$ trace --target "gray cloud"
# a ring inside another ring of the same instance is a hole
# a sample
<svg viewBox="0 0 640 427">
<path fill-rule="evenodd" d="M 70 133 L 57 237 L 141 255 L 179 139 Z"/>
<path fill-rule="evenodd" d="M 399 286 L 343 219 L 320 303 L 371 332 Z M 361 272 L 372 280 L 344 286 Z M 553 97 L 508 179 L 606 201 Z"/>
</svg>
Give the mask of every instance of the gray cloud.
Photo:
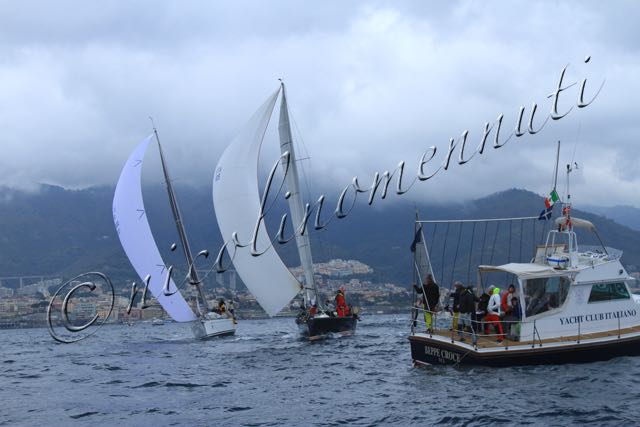
<svg viewBox="0 0 640 427">
<path fill-rule="evenodd" d="M 0 10 L 0 127 L 2 184 L 27 188 L 43 181 L 73 187 L 115 183 L 121 167 L 133 146 L 151 131 L 147 116 L 154 115 L 176 180 L 207 185 L 218 158 L 227 143 L 283 77 L 287 81 L 292 114 L 311 161 L 304 162 L 315 192 L 337 193 L 356 174 L 366 183 L 376 171 L 393 168 L 401 159 L 407 161 L 407 173 L 413 172 L 423 151 L 436 144 L 442 156 L 450 137 L 457 138 L 465 128 L 470 131 L 470 147 L 477 145 L 484 124 L 505 113 L 504 131 L 513 129 L 518 108 L 537 102 L 543 115 L 550 109 L 547 96 L 554 88 L 561 68 L 570 61 L 567 82 L 588 78 L 590 94 L 605 77 L 607 81 L 599 98 L 588 108 L 573 111 L 563 120 L 549 123 L 540 134 L 515 139 L 499 150 L 490 149 L 464 166 L 455 166 L 426 183 L 418 183 L 406 197 L 446 199 L 478 196 L 511 187 L 525 187 L 545 194 L 549 189 L 556 140 L 563 139 L 563 161 L 576 160 L 581 166 L 573 187 L 577 200 L 640 205 L 636 189 L 640 183 L 637 114 L 634 99 L 640 91 L 636 20 L 640 5 L 623 1 L 612 7 L 595 2 L 463 2 L 450 3 L 400 2 L 325 2 L 312 6 L 297 2 L 108 2 L 99 6 L 78 2 L 39 2 L 2 3 Z M 269 166 L 276 158 L 275 129 L 269 130 L 262 160 Z M 145 174 L 149 180 L 159 180 L 156 153 L 150 153 Z M 576 87 L 561 102 L 563 110 L 575 102 Z M 587 54 L 593 58 L 589 65 L 582 62 Z"/>
</svg>

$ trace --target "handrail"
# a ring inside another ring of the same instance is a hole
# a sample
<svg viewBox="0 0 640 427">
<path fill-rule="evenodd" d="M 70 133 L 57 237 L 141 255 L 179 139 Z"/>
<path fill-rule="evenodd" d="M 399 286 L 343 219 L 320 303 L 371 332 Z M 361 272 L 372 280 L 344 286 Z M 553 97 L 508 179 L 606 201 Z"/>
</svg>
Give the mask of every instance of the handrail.
<svg viewBox="0 0 640 427">
<path fill-rule="evenodd" d="M 535 348 L 535 338 L 537 329 L 536 328 L 535 319 L 533 323 L 533 328 L 532 341 L 531 348 Z"/>
<path fill-rule="evenodd" d="M 488 322 L 481 320 L 471 320 L 471 332 L 461 329 L 456 330 L 449 327 L 449 334 L 442 330 L 444 324 L 437 325 L 441 319 L 438 315 L 445 310 L 433 311 L 427 310 L 419 306 L 413 306 L 416 312 L 431 313 L 432 315 L 431 328 L 426 331 L 432 339 L 435 332 L 437 336 L 449 338 L 452 344 L 456 342 L 455 333 L 459 334 L 461 338 L 470 337 L 473 339 L 472 344 L 476 351 L 478 348 L 478 339 L 482 338 L 489 339 L 495 339 L 495 337 L 504 336 L 504 349 L 506 350 L 515 345 L 513 339 L 511 339 L 507 329 L 502 334 L 498 333 L 488 334 L 482 333 L 482 325 Z M 538 346 L 543 347 L 543 342 L 537 326 L 536 319 L 531 321 L 503 320 L 499 321 L 508 327 L 512 324 L 533 324 L 531 334 L 526 334 L 518 333 L 518 340 L 522 345 L 529 341 L 532 349 Z M 568 342 L 572 341 L 580 344 L 583 338 L 580 318 L 578 316 L 577 323 L 578 323 L 577 336 L 571 337 L 560 337 L 561 341 Z M 618 328 L 617 339 L 621 339 L 622 331 L 621 319 L 617 317 Z M 425 320 L 416 316 L 416 322 L 426 326 Z M 412 324 L 412 333 L 416 332 L 418 328 Z M 589 332 L 585 335 L 589 339 Z"/>
<path fill-rule="evenodd" d="M 528 220 L 537 220 L 539 216 L 530 216 L 528 217 L 523 217 L 501 218 L 472 219 L 447 220 L 415 220 L 416 223 L 424 224 L 429 223 L 460 223 L 483 222 L 505 221 Z"/>
<path fill-rule="evenodd" d="M 581 322 L 580 320 L 581 316 L 578 316 L 578 337 L 577 341 L 578 345 L 580 343 L 581 333 Z"/>
<path fill-rule="evenodd" d="M 507 337 L 508 333 L 484 334 L 474 326 L 486 323 L 482 320 L 472 320 L 471 323 L 472 332 L 468 332 L 461 329 L 456 330 L 450 327 L 448 336 L 453 344 L 455 341 L 455 334 L 474 337 L 473 342 L 474 347 L 477 348 L 477 337 L 498 337 L 503 336 Z M 438 315 L 445 310 L 434 311 L 425 309 L 419 305 L 415 305 L 411 307 L 416 312 L 415 321 L 416 325 L 419 323 L 426 327 L 426 321 L 416 314 L 420 312 L 425 313 L 429 313 L 433 316 L 431 320 L 431 328 L 426 330 L 426 331 L 431 339 L 434 334 L 434 330 L 439 329 L 438 324 L 440 319 Z M 513 320 L 501 320 L 500 322 L 504 324 L 521 324 L 530 323 L 532 322 Z M 412 333 L 416 332 L 417 328 L 414 324 L 413 316 L 412 315 L 411 326 Z M 524 335 L 519 335 L 520 340 L 523 341 Z M 506 346 L 508 348 L 510 342 L 507 338 Z M 443 334 L 437 334 L 441 336 Z"/>
<path fill-rule="evenodd" d="M 541 339 L 540 335 L 537 329 L 534 324 L 534 333 L 538 336 L 539 346 L 540 347 L 542 347 L 543 343 Z"/>
</svg>

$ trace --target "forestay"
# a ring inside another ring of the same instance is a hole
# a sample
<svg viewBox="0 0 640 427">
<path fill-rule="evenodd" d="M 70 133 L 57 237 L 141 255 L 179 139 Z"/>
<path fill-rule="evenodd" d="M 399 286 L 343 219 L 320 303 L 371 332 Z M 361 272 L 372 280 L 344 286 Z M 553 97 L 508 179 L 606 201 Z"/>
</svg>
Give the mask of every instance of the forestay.
<svg viewBox="0 0 640 427">
<path fill-rule="evenodd" d="M 196 320 L 196 316 L 179 292 L 169 296 L 165 295 L 163 289 L 167 271 L 149 226 L 143 201 L 141 185 L 141 174 L 144 155 L 153 135 L 150 135 L 137 146 L 125 164 L 116 187 L 113 202 L 113 216 L 116 229 L 121 243 L 126 254 L 137 273 L 143 281 L 150 274 L 149 290 L 170 316 L 177 322 L 186 322 Z M 174 293 L 176 286 L 171 279 L 169 290 Z"/>
<path fill-rule="evenodd" d="M 304 204 L 300 191 L 296 157 L 291 132 L 285 89 L 282 83 L 282 94 L 280 111 L 279 126 L 280 146 L 282 154 L 288 153 L 288 164 L 283 162 L 283 167 L 286 172 L 285 179 L 286 187 L 290 195 L 288 200 L 291 217 L 291 221 L 295 228 L 304 222 L 305 214 Z M 308 306 L 315 302 L 321 306 L 321 301 L 317 301 L 317 293 L 315 288 L 312 256 L 309 236 L 308 232 L 301 233 L 296 228 L 295 237 L 297 248 L 304 274 L 305 290 L 305 300 Z"/>
<path fill-rule="evenodd" d="M 213 182 L 213 200 L 217 221 L 224 241 L 231 241 L 235 232 L 241 244 L 250 243 L 260 212 L 260 198 L 257 173 L 260 147 L 278 95 L 279 89 L 259 108 L 238 136 L 237 135 L 223 153 L 216 167 Z M 233 249 L 231 244 L 229 251 L 235 268 L 245 284 L 265 311 L 271 316 L 276 314 L 300 292 L 302 286 L 290 272 L 273 248 L 258 256 L 252 256 L 248 247 Z M 263 225 L 257 234 L 257 249 L 263 252 L 270 244 L 271 240 Z"/>
</svg>

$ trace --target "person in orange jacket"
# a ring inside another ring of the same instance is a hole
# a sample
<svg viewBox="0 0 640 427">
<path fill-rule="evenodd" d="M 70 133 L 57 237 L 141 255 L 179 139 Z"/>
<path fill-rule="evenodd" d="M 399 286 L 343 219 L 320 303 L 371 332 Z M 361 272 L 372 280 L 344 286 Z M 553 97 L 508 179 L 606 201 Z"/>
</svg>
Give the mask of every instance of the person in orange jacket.
<svg viewBox="0 0 640 427">
<path fill-rule="evenodd" d="M 317 304 L 315 303 L 313 303 L 311 307 L 309 309 L 309 316 L 312 317 L 316 315 L 317 313 Z"/>
<path fill-rule="evenodd" d="M 344 293 L 345 291 L 344 287 L 341 287 L 338 291 L 335 298 L 337 316 L 342 317 L 349 315 L 349 309 L 347 305 Z"/>
<path fill-rule="evenodd" d="M 511 300 L 516 297 L 515 296 L 515 286 L 511 283 L 508 288 L 508 292 L 505 293 L 501 298 L 501 306 L 502 312 L 506 315 L 510 313 L 512 308 L 511 304 Z"/>
</svg>

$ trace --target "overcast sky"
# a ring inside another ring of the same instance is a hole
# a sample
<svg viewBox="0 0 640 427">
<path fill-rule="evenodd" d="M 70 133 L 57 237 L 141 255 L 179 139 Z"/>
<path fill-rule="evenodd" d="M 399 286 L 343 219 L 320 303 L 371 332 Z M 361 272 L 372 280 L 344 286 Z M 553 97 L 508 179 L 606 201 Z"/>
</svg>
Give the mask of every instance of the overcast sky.
<svg viewBox="0 0 640 427">
<path fill-rule="evenodd" d="M 588 79 L 586 93 L 589 99 L 604 79 L 606 83 L 593 104 L 547 124 L 539 134 L 513 138 L 502 149 L 489 148 L 462 167 L 455 164 L 429 181 L 417 184 L 403 197 L 462 200 L 517 186 L 545 194 L 550 190 L 556 140 L 563 140 L 562 164 L 574 159 L 580 166 L 572 181 L 572 194 L 579 203 L 640 205 L 640 115 L 637 103 L 640 92 L 640 4 L 636 2 L 569 2 L 461 1 L 457 2 L 295 1 L 121 1 L 99 2 L 2 1 L 0 5 L 0 184 L 24 188 L 47 182 L 73 188 L 115 183 L 121 168 L 133 147 L 152 130 L 147 116 L 154 116 L 176 181 L 209 186 L 215 165 L 224 147 L 283 78 L 287 84 L 291 113 L 310 160 L 304 162 L 314 192 L 334 196 L 357 174 L 362 183 L 370 182 L 375 172 L 394 168 L 402 159 L 407 163 L 405 179 L 410 180 L 424 151 L 434 144 L 439 149 L 435 161 L 440 162 L 450 139 L 469 129 L 469 149 L 479 144 L 484 124 L 504 114 L 502 133 L 507 136 L 514 128 L 519 107 L 539 103 L 538 124 L 550 110 L 549 94 L 554 91 L 561 69 L 568 64 L 566 83 Z M 275 129 L 266 138 L 263 161 L 269 165 L 276 159 Z M 563 93 L 559 108 L 563 112 L 577 101 L 577 86 Z M 152 171 L 158 154 L 150 151 L 145 172 L 148 179 L 160 179 Z"/>
</svg>

